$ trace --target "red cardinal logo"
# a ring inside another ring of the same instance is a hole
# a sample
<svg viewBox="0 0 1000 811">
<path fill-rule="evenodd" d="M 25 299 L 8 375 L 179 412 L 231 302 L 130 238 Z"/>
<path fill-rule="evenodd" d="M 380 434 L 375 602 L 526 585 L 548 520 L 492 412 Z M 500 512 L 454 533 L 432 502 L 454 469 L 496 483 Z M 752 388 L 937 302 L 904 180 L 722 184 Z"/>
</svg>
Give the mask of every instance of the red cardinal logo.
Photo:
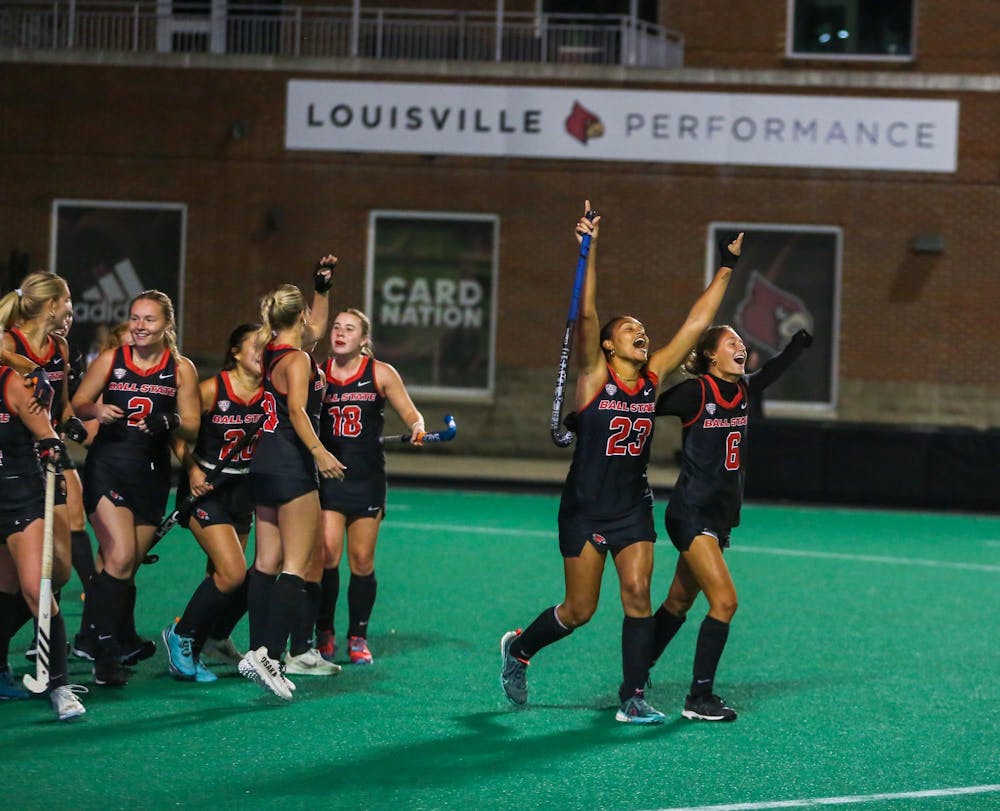
<svg viewBox="0 0 1000 811">
<path fill-rule="evenodd" d="M 565 127 L 568 134 L 584 145 L 591 139 L 601 137 L 604 133 L 604 127 L 599 117 L 584 107 L 577 100 L 565 122 Z"/>
<path fill-rule="evenodd" d="M 754 270 L 747 286 L 744 299 L 736 306 L 735 319 L 738 328 L 745 339 L 774 354 L 800 329 L 813 330 L 813 318 L 803 301 L 796 296 L 778 287 Z"/>
</svg>

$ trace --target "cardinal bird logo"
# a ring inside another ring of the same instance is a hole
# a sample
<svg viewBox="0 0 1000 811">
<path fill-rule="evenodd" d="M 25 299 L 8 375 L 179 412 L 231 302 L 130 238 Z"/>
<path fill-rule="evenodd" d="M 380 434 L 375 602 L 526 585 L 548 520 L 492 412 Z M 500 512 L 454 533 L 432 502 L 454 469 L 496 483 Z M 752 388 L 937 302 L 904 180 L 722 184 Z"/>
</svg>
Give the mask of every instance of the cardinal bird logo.
<svg viewBox="0 0 1000 811">
<path fill-rule="evenodd" d="M 774 354 L 800 329 L 813 330 L 813 317 L 801 299 L 775 285 L 758 272 L 754 270 L 747 286 L 745 296 L 736 308 L 735 321 L 745 339 Z"/>
<path fill-rule="evenodd" d="M 586 145 L 590 139 L 602 137 L 604 133 L 604 126 L 599 116 L 583 107 L 577 100 L 565 122 L 565 128 L 568 134 L 582 144 Z"/>
</svg>

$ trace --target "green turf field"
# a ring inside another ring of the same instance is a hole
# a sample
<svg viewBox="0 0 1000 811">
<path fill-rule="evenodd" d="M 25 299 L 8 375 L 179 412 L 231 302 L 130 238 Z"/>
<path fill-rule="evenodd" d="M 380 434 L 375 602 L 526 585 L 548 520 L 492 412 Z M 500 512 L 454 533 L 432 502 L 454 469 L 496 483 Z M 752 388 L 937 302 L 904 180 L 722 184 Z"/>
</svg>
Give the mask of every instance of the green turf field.
<svg viewBox="0 0 1000 811">
<path fill-rule="evenodd" d="M 91 688 L 83 719 L 57 723 L 46 699 L 0 704 L 0 794 L 7 809 L 228 808 L 243 807 L 373 809 L 617 809 L 853 807 L 930 810 L 1000 809 L 1000 517 L 748 505 L 728 556 L 741 600 L 716 687 L 741 714 L 734 725 L 697 724 L 680 718 L 703 599 L 654 672 L 650 701 L 669 716 L 662 727 L 632 727 L 614 722 L 620 667 L 621 611 L 613 567 L 608 567 L 603 601 L 592 623 L 537 656 L 528 672 L 532 706 L 521 711 L 508 704 L 499 689 L 499 636 L 562 599 L 562 567 L 555 540 L 556 497 L 393 488 L 378 551 L 379 596 L 369 641 L 376 660 L 371 668 L 348 667 L 335 678 L 298 677 L 294 702 L 280 703 L 232 672 L 210 686 L 176 682 L 167 675 L 162 650 L 138 668 L 126 689 Z M 139 573 L 138 625 L 143 635 L 155 636 L 178 613 L 201 576 L 203 560 L 190 534 L 175 529 L 158 549 L 162 560 Z M 662 600 L 673 568 L 674 548 L 662 537 L 653 600 Z M 70 636 L 78 629 L 81 605 L 75 578 L 63 593 Z M 12 647 L 11 663 L 22 673 L 29 634 L 23 630 Z M 343 574 L 337 631 L 345 633 L 347 573 Z M 73 661 L 72 680 L 90 684 L 89 666 Z M 238 645 L 246 642 L 245 621 L 235 634 Z"/>
</svg>

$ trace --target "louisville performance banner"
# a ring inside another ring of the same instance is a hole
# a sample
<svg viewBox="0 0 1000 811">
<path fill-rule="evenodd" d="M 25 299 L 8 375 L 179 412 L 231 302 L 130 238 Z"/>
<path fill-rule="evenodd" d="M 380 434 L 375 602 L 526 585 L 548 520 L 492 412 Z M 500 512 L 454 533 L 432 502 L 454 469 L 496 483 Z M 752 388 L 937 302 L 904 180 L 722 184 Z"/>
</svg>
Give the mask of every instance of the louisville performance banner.
<svg viewBox="0 0 1000 811">
<path fill-rule="evenodd" d="M 372 323 L 376 357 L 395 366 L 412 392 L 419 394 L 444 394 L 448 396 L 491 397 L 493 392 L 499 219 L 493 215 L 376 211 L 370 214 L 369 226 L 366 307 Z"/>
<path fill-rule="evenodd" d="M 182 308 L 186 207 L 178 204 L 115 201 L 55 200 L 53 204 L 50 255 L 50 267 L 68 282 L 73 300 L 75 318 L 69 341 L 86 354 L 92 354 L 91 346 L 101 324 L 110 327 L 128 319 L 128 306 L 133 296 L 147 289 L 157 289 L 167 294 L 173 301 L 180 339 Z"/>
<path fill-rule="evenodd" d="M 730 241 L 741 231 L 745 232 L 743 252 L 714 323 L 732 324 L 749 349 L 747 371 L 752 372 L 782 349 L 799 329 L 806 329 L 814 336 L 814 342 L 781 378 L 766 390 L 765 401 L 769 406 L 799 411 L 831 411 L 836 403 L 836 370 L 838 366 L 841 231 L 832 227 L 713 223 L 709 226 L 706 281 L 713 277 L 721 259 L 717 245 L 720 240 Z"/>
<path fill-rule="evenodd" d="M 957 167 L 959 102 L 948 100 L 760 94 L 603 90 L 584 87 L 511 87 L 487 85 L 290 80 L 287 89 L 285 145 L 287 149 L 470 155 L 541 158 L 777 166 L 931 172 L 955 172 Z"/>
</svg>

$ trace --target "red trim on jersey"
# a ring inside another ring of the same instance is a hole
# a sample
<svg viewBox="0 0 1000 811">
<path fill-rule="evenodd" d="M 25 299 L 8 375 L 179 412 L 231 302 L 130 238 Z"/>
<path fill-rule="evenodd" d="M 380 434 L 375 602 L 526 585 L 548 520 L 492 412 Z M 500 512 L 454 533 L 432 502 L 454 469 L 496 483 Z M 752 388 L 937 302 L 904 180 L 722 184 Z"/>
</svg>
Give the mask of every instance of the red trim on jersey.
<svg viewBox="0 0 1000 811">
<path fill-rule="evenodd" d="M 224 370 L 220 372 L 228 399 L 242 405 L 252 405 L 258 402 L 263 397 L 264 391 L 263 384 L 258 388 L 254 396 L 248 402 L 236 395 L 232 387 L 228 370 Z M 216 402 L 218 402 L 218 390 L 216 393 Z"/>
<path fill-rule="evenodd" d="M 56 344 L 51 335 L 45 335 L 48 342 L 48 353 L 44 359 L 34 354 L 28 339 L 19 328 L 15 327 L 7 330 L 19 337 L 27 357 L 39 366 L 43 366 L 49 362 L 55 356 Z"/>
<path fill-rule="evenodd" d="M 133 361 L 132 354 L 133 347 L 127 344 L 121 346 L 123 359 L 126 366 L 129 370 L 143 377 L 147 377 L 154 373 L 158 373 L 166 367 L 171 353 L 165 348 L 161 357 L 155 366 L 149 369 L 141 369 L 137 367 Z"/>
<path fill-rule="evenodd" d="M 332 371 L 334 366 L 332 357 L 327 360 L 324 368 L 324 372 L 327 382 L 335 385 L 344 386 L 355 382 L 361 377 L 367 368 L 371 357 L 366 355 L 362 355 L 362 361 L 356 373 L 345 379 L 337 378 L 333 376 Z"/>
<path fill-rule="evenodd" d="M 737 383 L 737 393 L 731 401 L 728 401 L 723 398 L 713 376 L 709 375 L 705 375 L 701 378 L 708 383 L 712 390 L 715 401 L 725 409 L 734 409 L 744 398 L 743 387 Z"/>
<path fill-rule="evenodd" d="M 698 381 L 701 387 L 701 403 L 698 410 L 694 416 L 690 421 L 682 423 L 682 428 L 686 428 L 698 421 L 704 411 L 706 396 L 705 386 L 703 378 L 699 377 Z"/>
<path fill-rule="evenodd" d="M 617 384 L 620 389 L 630 396 L 636 395 L 647 383 L 647 377 L 649 382 L 656 386 L 658 383 L 656 376 L 648 371 L 644 375 L 640 375 L 635 384 L 635 388 L 631 389 L 627 386 L 617 374 L 611 364 L 606 364 L 610 374 Z"/>
</svg>

